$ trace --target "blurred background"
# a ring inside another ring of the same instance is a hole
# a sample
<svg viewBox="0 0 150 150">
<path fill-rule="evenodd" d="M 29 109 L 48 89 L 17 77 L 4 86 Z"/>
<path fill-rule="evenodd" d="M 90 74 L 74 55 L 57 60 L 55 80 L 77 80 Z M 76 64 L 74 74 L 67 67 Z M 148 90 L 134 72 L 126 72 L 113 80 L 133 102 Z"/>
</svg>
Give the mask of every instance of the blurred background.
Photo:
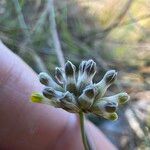
<svg viewBox="0 0 150 150">
<path fill-rule="evenodd" d="M 0 0 L 0 39 L 13 51 L 17 54 L 33 68 L 37 73 L 44 71 L 54 74 L 54 70 L 57 65 L 63 67 L 66 60 L 71 60 L 77 67 L 83 59 L 92 59 L 97 62 L 98 70 L 95 78 L 95 82 L 99 81 L 107 70 L 112 69 L 116 69 L 118 72 L 118 79 L 113 86 L 110 87 L 107 94 L 110 95 L 123 91 L 127 91 L 131 97 L 130 102 L 118 110 L 119 115 L 119 119 L 114 122 L 110 121 L 90 115 L 87 116 L 90 120 L 96 124 L 117 147 L 122 150 L 150 150 L 150 68 L 150 0 L 53 0 Z"/>
</svg>

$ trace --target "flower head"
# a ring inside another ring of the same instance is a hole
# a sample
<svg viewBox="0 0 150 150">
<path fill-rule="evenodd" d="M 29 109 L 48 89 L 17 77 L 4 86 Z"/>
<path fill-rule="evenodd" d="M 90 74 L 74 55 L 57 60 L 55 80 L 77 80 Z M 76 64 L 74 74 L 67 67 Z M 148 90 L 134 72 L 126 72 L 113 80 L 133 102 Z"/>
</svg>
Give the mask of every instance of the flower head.
<svg viewBox="0 0 150 150">
<path fill-rule="evenodd" d="M 39 74 L 39 80 L 43 85 L 44 83 L 45 87 L 42 92 L 43 93 L 33 93 L 31 97 L 31 101 L 33 102 L 47 104 L 51 105 L 57 108 L 61 108 L 69 112 L 74 113 L 84 112 L 85 113 L 92 113 L 98 116 L 100 116 L 110 120 L 115 120 L 119 117 L 118 116 L 116 112 L 119 105 L 122 104 L 126 103 L 129 99 L 129 95 L 127 93 L 123 92 L 112 96 L 106 97 L 104 97 L 104 95 L 109 86 L 116 80 L 117 72 L 114 70 L 107 71 L 103 78 L 97 83 L 93 83 L 93 78 L 96 72 L 96 64 L 93 60 L 90 60 L 86 61 L 82 61 L 79 67 L 78 78 L 77 76 L 76 69 L 75 65 L 74 65 L 69 61 L 66 63 L 64 69 L 56 67 L 55 72 L 55 77 L 57 81 L 54 81 L 51 76 L 46 73 L 43 73 L 43 72 Z"/>
</svg>

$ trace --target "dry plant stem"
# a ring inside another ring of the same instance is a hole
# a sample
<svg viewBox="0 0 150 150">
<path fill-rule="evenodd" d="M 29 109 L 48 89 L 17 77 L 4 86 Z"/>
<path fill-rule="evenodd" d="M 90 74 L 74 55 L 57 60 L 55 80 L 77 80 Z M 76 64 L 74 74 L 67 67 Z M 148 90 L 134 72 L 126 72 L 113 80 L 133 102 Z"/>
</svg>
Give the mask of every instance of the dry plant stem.
<svg viewBox="0 0 150 150">
<path fill-rule="evenodd" d="M 28 29 L 28 27 L 25 22 L 24 17 L 22 13 L 20 5 L 18 1 L 19 0 L 12 0 L 13 3 L 16 10 L 19 23 L 21 28 L 24 33 L 25 36 L 27 40 L 27 44 L 29 41 L 32 46 L 32 42 L 30 32 Z M 36 65 L 38 65 L 38 68 L 41 70 L 39 71 L 43 71 L 47 72 L 47 70 L 43 62 L 36 52 L 35 50 L 34 52 L 33 48 L 31 51 L 30 49 L 30 53 L 31 53 Z"/>
<path fill-rule="evenodd" d="M 20 5 L 18 1 L 19 0 L 12 0 L 14 4 L 16 11 L 19 23 L 21 28 L 24 33 L 24 34 L 26 37 L 27 38 L 31 37 L 30 36 L 30 32 L 29 34 L 28 28 L 25 22 L 23 14 L 22 14 Z"/>
<path fill-rule="evenodd" d="M 55 17 L 55 13 L 53 0 L 48 0 L 48 4 L 49 16 L 50 28 L 52 36 L 52 38 L 54 45 L 54 49 L 55 49 L 58 60 L 61 67 L 64 67 L 65 63 L 64 57 L 63 54 L 61 47 L 61 46 L 58 35 L 56 24 Z"/>
<path fill-rule="evenodd" d="M 103 30 L 105 31 L 103 32 L 109 32 L 118 26 L 122 19 L 123 17 L 124 19 L 124 17 L 130 8 L 132 3 L 133 3 L 134 0 L 128 0 L 125 4 L 120 12 L 116 18 L 112 23 L 113 24 L 111 24 Z"/>
<path fill-rule="evenodd" d="M 116 28 L 118 27 L 120 23 L 127 13 L 131 6 L 134 0 L 127 0 L 125 4 L 122 8 L 121 10 L 111 24 L 109 25 L 100 32 L 98 31 L 93 32 L 95 33 L 91 33 L 89 38 L 86 38 L 86 41 L 90 41 L 93 37 L 97 37 L 99 39 L 105 39 L 109 34 L 111 32 Z"/>
<path fill-rule="evenodd" d="M 82 112 L 79 113 L 80 122 L 80 126 L 81 130 L 82 140 L 84 147 L 85 150 L 90 150 L 88 144 L 90 142 L 86 141 L 88 140 L 86 136 L 84 125 L 84 113 Z"/>
</svg>

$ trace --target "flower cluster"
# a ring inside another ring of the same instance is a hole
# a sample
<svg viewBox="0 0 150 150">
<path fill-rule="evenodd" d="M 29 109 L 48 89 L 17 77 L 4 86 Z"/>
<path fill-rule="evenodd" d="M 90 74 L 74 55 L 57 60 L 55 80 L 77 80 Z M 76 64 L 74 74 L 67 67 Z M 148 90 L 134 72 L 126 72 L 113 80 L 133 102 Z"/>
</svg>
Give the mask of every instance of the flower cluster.
<svg viewBox="0 0 150 150">
<path fill-rule="evenodd" d="M 93 83 L 93 78 L 96 72 L 96 64 L 93 60 L 90 60 L 86 61 L 82 61 L 80 65 L 79 66 L 78 76 L 77 77 L 76 69 L 75 65 L 68 61 L 65 65 L 64 69 L 56 67 L 55 72 L 55 77 L 57 81 L 57 82 L 54 81 L 51 76 L 46 73 L 43 72 L 39 74 L 39 79 L 42 84 L 46 86 L 45 87 L 42 92 L 43 93 L 33 93 L 31 97 L 32 102 L 34 102 L 52 105 L 58 108 L 61 108 L 69 112 L 74 113 L 84 112 L 85 113 L 92 113 L 96 115 L 101 116 L 107 119 L 111 120 L 115 120 L 119 117 L 118 116 L 116 112 L 117 109 L 119 104 L 123 104 L 129 100 L 129 95 L 126 93 L 121 93 L 111 96 L 107 97 L 103 97 L 108 87 L 115 81 L 117 74 L 118 73 L 114 70 L 107 71 L 102 80 L 97 83 Z"/>
</svg>

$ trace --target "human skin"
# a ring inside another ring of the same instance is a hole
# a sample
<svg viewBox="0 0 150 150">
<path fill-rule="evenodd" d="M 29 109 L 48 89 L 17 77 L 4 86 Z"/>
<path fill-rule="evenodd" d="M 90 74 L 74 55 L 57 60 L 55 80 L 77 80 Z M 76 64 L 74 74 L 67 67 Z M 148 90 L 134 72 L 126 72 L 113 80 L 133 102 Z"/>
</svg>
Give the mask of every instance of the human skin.
<svg viewBox="0 0 150 150">
<path fill-rule="evenodd" d="M 0 149 L 3 150 L 84 150 L 83 146 L 80 131 L 78 116 L 74 114 L 69 113 L 61 109 L 55 108 L 51 106 L 40 104 L 31 103 L 29 99 L 32 92 L 37 91 L 41 91 L 43 87 L 39 82 L 36 73 L 28 66 L 16 55 L 12 52 L 0 41 Z M 101 131 L 90 122 L 86 120 L 86 130 L 91 143 L 96 150 L 112 150 L 116 149 L 111 143 L 104 135 Z"/>
</svg>

